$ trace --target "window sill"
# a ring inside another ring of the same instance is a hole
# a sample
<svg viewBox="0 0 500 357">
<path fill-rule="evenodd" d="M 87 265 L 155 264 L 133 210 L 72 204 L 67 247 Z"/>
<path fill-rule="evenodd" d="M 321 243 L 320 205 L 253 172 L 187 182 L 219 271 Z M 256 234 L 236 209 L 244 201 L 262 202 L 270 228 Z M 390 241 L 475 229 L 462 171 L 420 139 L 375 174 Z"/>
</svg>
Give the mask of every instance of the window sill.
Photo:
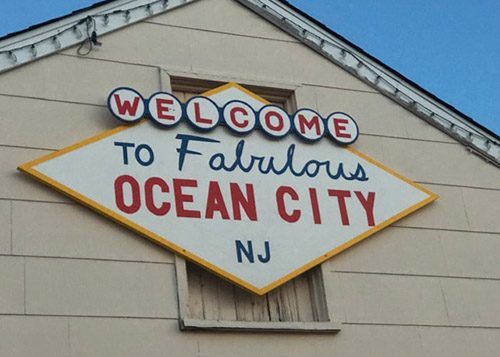
<svg viewBox="0 0 500 357">
<path fill-rule="evenodd" d="M 326 333 L 335 334 L 340 331 L 340 322 L 260 322 L 236 321 L 200 320 L 202 319 L 183 318 L 179 320 L 181 330 L 185 331 L 192 330 L 226 331 L 253 332 L 273 332 L 296 333 Z"/>
</svg>

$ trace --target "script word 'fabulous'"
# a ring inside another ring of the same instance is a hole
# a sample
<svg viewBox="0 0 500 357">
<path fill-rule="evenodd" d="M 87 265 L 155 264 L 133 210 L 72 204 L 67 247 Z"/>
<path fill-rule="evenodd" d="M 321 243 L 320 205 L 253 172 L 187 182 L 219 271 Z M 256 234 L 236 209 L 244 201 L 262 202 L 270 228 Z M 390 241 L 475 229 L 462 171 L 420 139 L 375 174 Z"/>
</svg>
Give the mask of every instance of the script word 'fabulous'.
<svg viewBox="0 0 500 357">
<path fill-rule="evenodd" d="M 173 127 L 185 119 L 197 129 L 203 131 L 210 131 L 220 124 L 224 124 L 232 131 L 237 134 L 243 135 L 259 128 L 272 138 L 281 138 L 292 132 L 307 141 L 313 142 L 319 140 L 327 134 L 337 143 L 348 145 L 355 142 L 359 134 L 359 129 L 354 119 L 346 113 L 340 112 L 335 112 L 324 118 L 312 109 L 303 108 L 290 115 L 280 107 L 275 105 L 264 105 L 257 111 L 249 104 L 240 100 L 231 100 L 220 107 L 210 98 L 202 96 L 196 96 L 183 103 L 171 93 L 163 92 L 157 92 L 146 100 L 136 91 L 129 88 L 121 87 L 112 91 L 108 98 L 108 108 L 117 119 L 127 123 L 135 123 L 147 115 L 157 124 L 162 127 Z"/>
</svg>

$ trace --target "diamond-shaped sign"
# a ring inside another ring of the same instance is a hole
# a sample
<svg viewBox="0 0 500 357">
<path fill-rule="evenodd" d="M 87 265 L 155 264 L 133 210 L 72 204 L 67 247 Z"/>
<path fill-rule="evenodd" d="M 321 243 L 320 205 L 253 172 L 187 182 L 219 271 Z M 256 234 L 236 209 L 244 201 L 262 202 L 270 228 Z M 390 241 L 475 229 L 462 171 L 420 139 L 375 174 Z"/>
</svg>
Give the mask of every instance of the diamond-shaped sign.
<svg viewBox="0 0 500 357">
<path fill-rule="evenodd" d="M 327 139 L 311 142 L 287 135 L 279 139 L 271 139 L 258 129 L 242 135 L 222 126 L 206 132 L 195 130 L 186 122 L 163 129 L 146 119 L 136 124 L 120 127 L 18 167 L 23 171 L 161 245 L 257 294 L 263 294 L 436 199 L 436 195 L 351 148 L 338 145 Z M 204 94 L 220 107 L 232 100 L 241 100 L 257 110 L 269 103 L 235 84 L 229 84 Z"/>
</svg>

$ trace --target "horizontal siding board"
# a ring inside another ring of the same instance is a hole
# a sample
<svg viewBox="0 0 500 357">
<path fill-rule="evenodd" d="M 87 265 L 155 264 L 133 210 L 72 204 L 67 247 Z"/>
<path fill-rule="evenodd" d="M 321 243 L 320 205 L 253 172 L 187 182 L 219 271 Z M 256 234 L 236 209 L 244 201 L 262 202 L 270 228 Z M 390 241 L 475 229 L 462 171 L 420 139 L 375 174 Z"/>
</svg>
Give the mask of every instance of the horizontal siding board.
<svg viewBox="0 0 500 357">
<path fill-rule="evenodd" d="M 445 255 L 444 259 L 448 268 L 449 276 L 464 277 L 500 279 L 500 259 L 498 259 L 498 252 L 500 252 L 500 234 L 482 234 L 466 232 L 439 232 L 441 239 L 442 248 Z"/>
<path fill-rule="evenodd" d="M 294 355 L 323 356 L 398 355 L 403 351 L 408 356 L 494 356 L 500 347 L 499 329 L 491 329 L 408 326 L 355 325 L 343 324 L 341 333 L 335 336 L 327 335 L 310 335 L 304 338 L 293 335 L 254 333 L 250 334 L 232 334 L 212 332 L 185 333 L 178 330 L 177 322 L 169 320 L 64 317 L 10 316 L 0 316 L 0 342 L 3 354 L 14 357 L 34 355 L 53 356 L 136 356 L 140 355 L 157 356 L 168 355 L 199 356 L 220 356 L 229 351 L 237 351 L 240 356 L 271 355 L 287 356 Z M 252 346 L 245 349 L 241 346 Z"/>
<path fill-rule="evenodd" d="M 171 14 L 162 15 L 148 19 L 148 22 L 157 23 L 167 25 L 193 28 L 200 30 L 225 32 L 241 36 L 252 36 L 284 41 L 297 41 L 285 32 L 266 21 L 253 12 L 249 11 L 243 6 L 234 1 L 206 0 L 197 2 L 191 6 L 177 9 Z"/>
<path fill-rule="evenodd" d="M 16 170 L 19 165 L 34 160 L 50 153 L 50 151 L 30 149 L 10 147 L 0 147 L 0 183 L 0 199 L 34 200 L 35 201 L 62 202 L 70 202 L 69 198 L 53 190 L 22 173 Z"/>
<path fill-rule="evenodd" d="M 60 204 L 37 202 L 16 201 L 12 203 L 13 207 L 13 253 L 19 255 L 80 258 L 93 259 L 106 259 L 173 263 L 173 254 L 149 241 L 145 238 L 101 216 L 95 212 L 75 204 Z M 36 222 L 36 229 L 25 222 Z"/>
<path fill-rule="evenodd" d="M 388 227 L 329 260 L 324 266 L 330 271 L 363 272 L 372 272 L 402 274 L 431 275 L 448 275 L 449 273 L 441 243 L 440 232 L 435 230 Z"/>
<path fill-rule="evenodd" d="M 335 335 L 327 334 L 316 334 L 306 335 L 266 333 L 236 334 L 229 334 L 220 332 L 198 333 L 200 350 L 200 356 L 223 356 L 229 351 L 237 351 L 238 356 L 254 356 L 258 355 L 265 356 L 271 355 L 276 356 L 333 356 L 352 357 L 365 356 L 400 356 L 402 352 L 406 356 L 424 356 L 416 327 L 382 326 L 342 325 L 340 333 Z"/>
<path fill-rule="evenodd" d="M 157 68 L 101 61 L 92 59 L 92 54 L 88 57 L 82 57 L 58 55 L 53 55 L 48 58 L 41 59 L 18 68 L 14 71 L 10 71 L 2 74 L 2 81 L 0 81 L 0 94 L 17 95 L 45 99 L 100 105 L 106 105 L 107 96 L 114 89 L 122 86 L 134 88 L 146 97 L 159 90 L 159 77 Z M 77 52 L 76 47 L 70 51 Z"/>
<path fill-rule="evenodd" d="M 102 101 L 99 106 L 59 102 L 51 100 L 25 98 L 0 95 L 0 132 L 10 134 L 0 136 L 0 145 L 6 145 L 47 149 L 60 149 L 119 126 L 120 122 L 113 117 L 107 108 L 105 101 L 106 93 L 102 93 Z"/>
<path fill-rule="evenodd" d="M 0 316 L 0 343 L 3 355 L 15 357 L 35 355 L 46 356 L 136 356 L 140 355 L 149 356 L 180 355 L 191 357 L 199 356 L 204 357 L 225 355 L 229 351 L 237 351 L 239 356 L 271 355 L 282 356 L 294 356 L 298 355 L 311 356 L 399 356 L 403 351 L 405 356 L 494 356 L 500 348 L 500 329 L 491 329 L 414 326 L 357 325 L 343 324 L 341 333 L 334 336 L 321 334 L 308 336 L 258 333 L 240 333 L 206 332 L 188 333 L 179 331 L 176 321 L 168 320 L 70 317 Z"/>
<path fill-rule="evenodd" d="M 325 116 L 331 113 L 339 111 L 347 113 L 354 117 L 359 127 L 360 133 L 364 134 L 387 135 L 399 137 L 407 137 L 407 132 L 404 124 L 406 120 L 416 120 L 413 116 L 403 108 L 394 104 L 394 103 L 382 95 L 374 93 L 345 91 L 341 89 L 320 87 L 313 87 L 316 94 L 317 108 L 318 112 Z"/>
<path fill-rule="evenodd" d="M 446 325 L 449 323 L 446 310 L 446 306 L 443 300 L 439 278 L 418 277 L 371 274 L 361 274 L 329 273 L 324 279 L 339 280 L 340 291 L 327 291 L 328 296 L 341 306 L 344 311 L 343 322 L 352 323 L 409 324 L 409 325 L 418 324 Z M 326 286 L 334 286 L 332 283 Z"/>
<path fill-rule="evenodd" d="M 36 356 L 66 357 L 70 355 L 69 344 L 68 318 L 62 317 L 17 316 L 0 316 L 0 354 L 3 356 L 15 357 Z"/>
<path fill-rule="evenodd" d="M 191 46 L 191 62 L 194 69 L 211 72 L 219 71 L 222 65 L 227 73 L 241 74 L 243 67 L 245 76 L 251 78 L 269 78 L 275 81 L 289 81 L 291 77 L 296 83 L 312 83 L 320 85 L 330 85 L 334 83 L 343 88 L 373 91 L 370 87 L 338 67 L 333 67 L 330 61 L 318 55 L 303 44 L 260 40 L 252 38 L 243 38 L 200 31 L 190 35 Z M 293 61 L 283 61 L 284 53 L 287 58 L 293 58 Z M 308 64 L 307 71 L 303 70 L 303 62 Z"/>
<path fill-rule="evenodd" d="M 0 314 L 23 314 L 25 310 L 24 302 L 25 296 L 24 263 L 24 258 L 18 257 L 0 256 Z"/>
<path fill-rule="evenodd" d="M 466 327 L 500 328 L 500 310 L 497 299 L 500 295 L 500 281 L 494 280 L 434 277 L 424 277 L 378 274 L 348 273 L 331 273 L 325 277 L 337 283 L 330 282 L 325 285 L 329 287 L 328 296 L 336 301 L 345 312 L 341 322 L 350 323 L 453 326 Z M 335 285 L 337 289 L 331 289 Z"/>
<path fill-rule="evenodd" d="M 411 326 L 380 326 L 374 325 L 370 326 L 362 325 L 344 325 L 341 333 L 345 332 L 350 334 L 345 340 L 338 341 L 342 350 L 346 350 L 338 356 L 391 356 L 398 357 L 402 354 L 405 356 L 420 357 L 424 356 L 417 327 Z"/>
<path fill-rule="evenodd" d="M 464 188 L 429 184 L 424 184 L 426 188 L 439 195 L 438 199 L 404 218 L 394 223 L 395 226 L 424 228 L 435 229 L 444 229 L 469 231 L 470 229 L 467 217 L 466 208 L 463 199 L 462 190 L 469 190 Z M 475 207 L 471 207 L 473 210 Z"/>
<path fill-rule="evenodd" d="M 320 356 L 331 355 L 331 350 L 334 346 L 334 342 L 339 335 L 332 336 L 331 334 L 313 334 L 305 336 L 293 334 L 273 333 L 258 333 L 258 332 L 239 334 L 211 331 L 209 334 L 205 333 L 197 333 L 199 339 L 200 357 L 225 356 L 231 351 L 230 355 L 236 354 L 241 357 L 252 356 Z"/>
<path fill-rule="evenodd" d="M 439 184 L 456 185 L 468 187 L 479 187 L 500 190 L 500 170 L 492 164 L 486 164 L 484 160 L 466 150 L 463 145 L 453 145 L 441 143 L 389 138 L 383 138 L 382 142 L 384 158 L 384 165 L 415 181 Z M 404 147 L 404 155 L 401 154 Z"/>
<path fill-rule="evenodd" d="M 384 156 L 383 152 L 382 143 L 383 138 L 378 136 L 373 136 L 365 135 L 361 134 L 358 139 L 351 147 L 374 160 L 384 165 Z"/>
<path fill-rule="evenodd" d="M 134 263 L 64 259 L 34 258 L 26 258 L 26 310 L 28 314 L 53 315 L 148 317 L 163 318 L 177 318 L 177 297 L 175 288 L 174 265 L 166 264 Z"/>
<path fill-rule="evenodd" d="M 441 141 L 451 143 L 456 143 L 456 141 L 407 110 L 380 93 L 348 91 L 337 88 L 306 86 L 315 94 L 318 112 L 325 116 L 333 112 L 339 111 L 348 113 L 353 116 L 359 126 L 359 130 L 363 134 L 379 135 L 412 139 L 417 139 Z"/>
<path fill-rule="evenodd" d="M 11 221 L 12 221 L 11 212 L 12 207 L 11 205 L 11 201 L 4 200 L 0 202 L 0 254 L 11 254 L 12 250 L 11 247 L 11 234 L 12 230 Z"/>
<path fill-rule="evenodd" d="M 497 256 L 500 249 L 500 239 L 498 234 L 451 231 L 441 231 L 429 229 L 417 229 L 397 227 L 389 227 L 352 247 L 324 263 L 326 268 L 331 271 L 382 273 L 413 275 L 425 275 L 478 278 L 483 279 L 500 279 L 500 261 Z"/>
<path fill-rule="evenodd" d="M 462 193 L 467 213 L 467 217 L 471 230 L 495 232 L 500 233 L 500 190 L 491 191 L 483 190 L 474 190 L 462 189 Z M 496 172 L 500 172 L 498 168 Z"/>
<path fill-rule="evenodd" d="M 78 318 L 72 317 L 69 324 L 71 340 L 71 357 L 106 356 L 134 357 L 139 356 L 177 356 L 194 357 L 198 356 L 197 335 L 183 333 L 179 330 L 177 321 L 159 319 L 127 319 L 105 318 Z"/>
<path fill-rule="evenodd" d="M 443 279 L 441 284 L 449 315 L 450 323 L 454 325 L 467 326 L 485 326 L 500 327 L 500 281 L 496 280 L 454 279 Z"/>
<path fill-rule="evenodd" d="M 458 187 L 430 184 L 425 184 L 424 186 L 440 196 L 437 200 L 394 224 L 398 226 L 427 228 L 472 231 L 491 233 L 500 233 L 500 221 L 498 218 L 497 206 L 500 201 L 500 190 L 486 190 L 464 187 Z"/>
<path fill-rule="evenodd" d="M 451 356 L 458 357 L 481 356 L 493 356 L 497 355 L 500 348 L 500 329 L 459 328 L 433 327 L 418 327 L 418 334 L 420 338 L 422 346 L 422 356 Z"/>
</svg>

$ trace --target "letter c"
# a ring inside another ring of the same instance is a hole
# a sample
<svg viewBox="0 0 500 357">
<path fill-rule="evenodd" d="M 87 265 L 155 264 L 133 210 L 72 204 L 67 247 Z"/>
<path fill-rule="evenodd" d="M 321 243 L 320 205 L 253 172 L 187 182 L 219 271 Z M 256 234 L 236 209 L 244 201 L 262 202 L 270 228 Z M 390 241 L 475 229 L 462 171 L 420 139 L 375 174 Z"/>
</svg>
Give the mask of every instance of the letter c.
<svg viewBox="0 0 500 357">
<path fill-rule="evenodd" d="M 290 223 L 294 223 L 298 221 L 301 215 L 301 211 L 297 209 L 293 210 L 291 214 L 287 214 L 284 201 L 284 195 L 287 194 L 290 196 L 291 200 L 296 201 L 299 199 L 298 195 L 294 189 L 288 186 L 280 186 L 276 192 L 276 196 L 278 211 L 279 214 L 282 219 Z"/>
</svg>

